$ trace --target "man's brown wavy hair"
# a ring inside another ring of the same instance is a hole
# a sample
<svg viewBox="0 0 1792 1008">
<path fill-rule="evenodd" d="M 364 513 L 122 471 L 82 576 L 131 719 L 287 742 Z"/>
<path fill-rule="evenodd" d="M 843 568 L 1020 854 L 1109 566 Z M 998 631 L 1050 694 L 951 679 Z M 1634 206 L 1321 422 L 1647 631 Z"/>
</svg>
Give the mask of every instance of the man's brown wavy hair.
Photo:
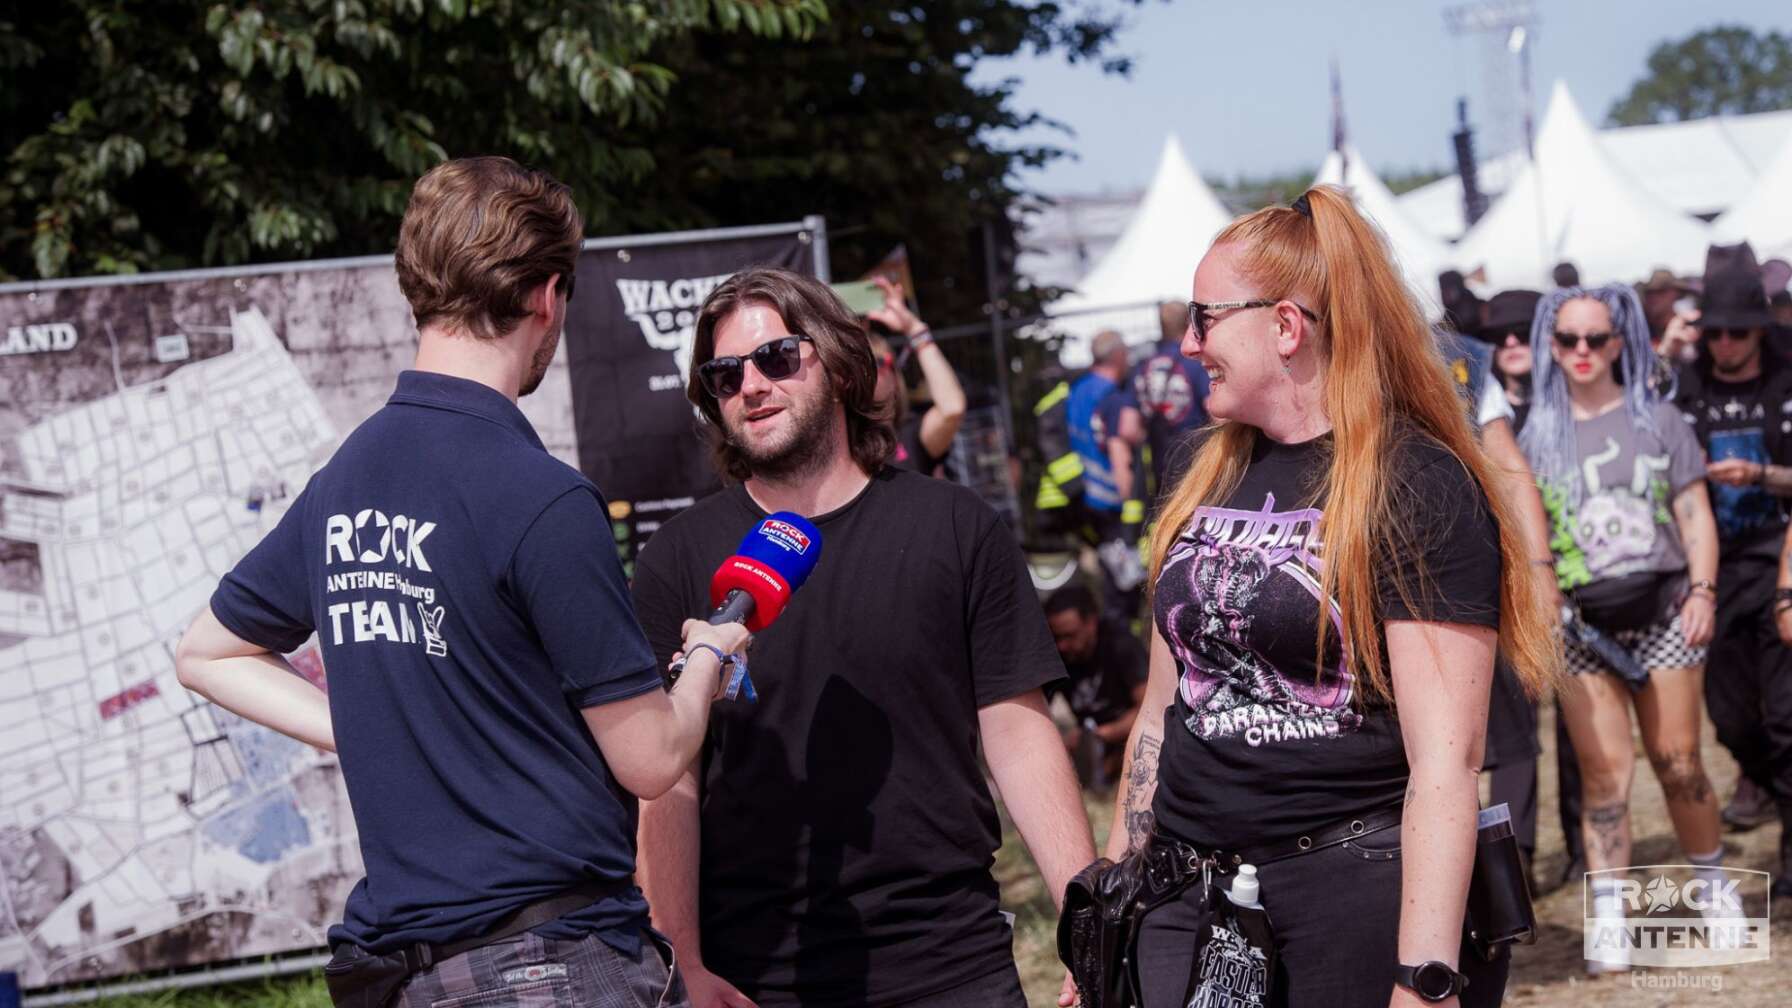
<svg viewBox="0 0 1792 1008">
<path fill-rule="evenodd" d="M 461 329 L 482 340 L 507 336 L 528 313 L 527 294 L 558 273 L 564 291 L 577 261 L 583 225 L 569 188 L 544 172 L 529 169 L 506 157 L 484 156 L 450 160 L 432 169 L 415 184 L 402 222 L 395 262 L 400 287 L 409 302 L 418 328 L 434 323 Z"/>
<path fill-rule="evenodd" d="M 749 304 L 763 304 L 777 312 L 789 332 L 811 338 L 817 358 L 845 412 L 849 449 L 855 463 L 867 473 L 876 473 L 893 452 L 897 443 L 888 406 L 876 402 L 876 364 L 866 335 L 859 322 L 826 284 L 807 276 L 782 269 L 757 267 L 738 272 L 716 287 L 703 304 L 697 319 L 686 395 L 702 414 L 704 431 L 711 444 L 716 467 L 732 479 L 742 482 L 753 475 L 747 455 L 727 438 L 719 403 L 702 384 L 697 369 L 715 356 L 715 329 L 726 317 Z"/>
</svg>

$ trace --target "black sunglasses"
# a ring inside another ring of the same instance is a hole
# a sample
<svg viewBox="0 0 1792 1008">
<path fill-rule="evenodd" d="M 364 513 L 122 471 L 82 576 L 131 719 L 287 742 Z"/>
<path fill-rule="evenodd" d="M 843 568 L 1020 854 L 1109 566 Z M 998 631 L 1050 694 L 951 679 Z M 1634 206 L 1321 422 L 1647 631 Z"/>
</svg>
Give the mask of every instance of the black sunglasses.
<svg viewBox="0 0 1792 1008">
<path fill-rule="evenodd" d="M 1269 307 L 1281 303 L 1277 300 L 1260 300 L 1253 300 L 1222 302 L 1205 304 L 1192 300 L 1188 302 L 1188 313 L 1197 337 L 1203 341 L 1207 339 L 1207 331 L 1212 322 L 1211 315 L 1220 311 Z M 1316 324 L 1321 320 L 1315 313 L 1303 306 L 1295 304 L 1298 310 Z"/>
<path fill-rule="evenodd" d="M 749 358 L 763 376 L 770 380 L 782 380 L 796 373 L 801 363 L 800 346 L 802 342 L 814 342 L 810 337 L 803 335 L 792 335 L 772 340 L 760 345 L 745 356 L 726 356 L 714 358 L 698 366 L 698 376 L 707 391 L 718 400 L 732 397 L 740 392 L 744 379 L 744 363 Z"/>
<path fill-rule="evenodd" d="M 1613 337 L 1613 332 L 1607 332 L 1579 334 L 1565 333 L 1557 333 L 1553 334 L 1554 341 L 1558 347 L 1565 351 L 1574 351 L 1583 341 L 1590 352 L 1597 352 L 1607 345 Z"/>
<path fill-rule="evenodd" d="M 1705 338 L 1711 341 L 1744 341 L 1753 333 L 1754 329 L 1730 328 L 1711 328 L 1704 330 Z"/>
</svg>

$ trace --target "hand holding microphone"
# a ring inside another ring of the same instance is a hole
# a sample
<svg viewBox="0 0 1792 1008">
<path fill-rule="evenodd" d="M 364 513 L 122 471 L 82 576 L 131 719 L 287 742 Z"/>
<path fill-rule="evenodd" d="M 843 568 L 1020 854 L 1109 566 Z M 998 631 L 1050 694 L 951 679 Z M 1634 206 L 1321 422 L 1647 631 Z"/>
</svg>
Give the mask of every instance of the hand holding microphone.
<svg viewBox="0 0 1792 1008">
<path fill-rule="evenodd" d="M 784 610 L 794 592 L 806 581 L 820 557 L 821 533 L 807 520 L 791 512 L 778 512 L 762 520 L 743 540 L 736 554 L 725 559 L 712 578 L 709 600 L 715 608 L 704 623 L 688 620 L 683 627 L 685 656 L 675 661 L 671 670 L 674 683 L 692 649 L 714 647 L 725 663 L 734 666 L 723 694 L 731 699 L 743 691 L 749 702 L 756 700 L 756 692 L 748 675 L 744 647 L 750 639 L 745 631 L 761 632 Z"/>
<path fill-rule="evenodd" d="M 722 698 L 729 679 L 728 665 L 743 660 L 753 637 L 742 622 L 713 623 L 703 620 L 691 619 L 685 621 L 681 629 L 682 643 L 671 667 L 674 683 L 696 654 L 705 651 L 713 652 L 718 664 L 718 682 L 714 698 Z"/>
</svg>

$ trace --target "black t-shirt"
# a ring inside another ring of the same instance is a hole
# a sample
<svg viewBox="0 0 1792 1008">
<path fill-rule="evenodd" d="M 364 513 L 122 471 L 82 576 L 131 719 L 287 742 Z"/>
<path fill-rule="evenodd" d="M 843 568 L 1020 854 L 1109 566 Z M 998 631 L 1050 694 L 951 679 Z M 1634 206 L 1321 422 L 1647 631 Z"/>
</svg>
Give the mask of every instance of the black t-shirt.
<svg viewBox="0 0 1792 1008">
<path fill-rule="evenodd" d="M 1182 355 L 1176 341 L 1159 343 L 1150 355 L 1138 364 L 1123 387 L 1124 403 L 1139 409 L 1144 423 L 1150 454 L 1153 486 L 1160 497 L 1174 486 L 1186 465 L 1187 457 L 1182 450 L 1190 436 L 1208 422 L 1205 404 L 1211 381 L 1201 364 Z"/>
<path fill-rule="evenodd" d="M 704 963 L 762 1005 L 899 1003 L 984 976 L 1012 960 L 1011 937 L 990 871 L 1000 840 L 999 820 L 978 761 L 979 709 L 1062 678 L 1063 669 L 1014 537 L 993 511 L 967 488 L 886 466 L 850 504 L 812 519 L 822 535 L 822 556 L 806 584 L 775 623 L 756 637 L 749 662 L 759 701 L 716 704 L 702 755 L 700 919 Z M 699 502 L 657 531 L 640 554 L 633 586 L 638 613 L 661 662 L 679 646 L 681 621 L 707 611 L 710 575 L 766 513 L 737 485 Z"/>
<path fill-rule="evenodd" d="M 1132 708 L 1134 688 L 1146 682 L 1147 658 L 1145 649 L 1123 624 L 1104 620 L 1098 631 L 1095 649 L 1085 661 L 1065 661 L 1067 684 L 1062 691 L 1077 720 L 1093 719 L 1096 724 L 1106 724 L 1124 715 Z"/>
<path fill-rule="evenodd" d="M 1792 436 L 1792 375 L 1775 371 L 1745 382 L 1725 382 L 1709 376 L 1688 385 L 1678 404 L 1686 421 L 1692 425 L 1710 462 L 1739 459 L 1766 464 L 1787 465 Z M 1718 529 L 1721 553 L 1724 560 L 1746 557 L 1777 561 L 1787 525 L 1786 503 L 1759 485 L 1738 487 L 1714 482 L 1707 484 Z"/>
<path fill-rule="evenodd" d="M 888 461 L 889 465 L 914 471 L 927 476 L 933 476 L 945 457 L 930 454 L 922 438 L 921 429 L 925 410 L 911 412 L 906 415 L 897 431 L 897 448 Z"/>
<path fill-rule="evenodd" d="M 1394 711 L 1359 688 L 1340 660 L 1338 612 L 1332 607 L 1323 673 L 1315 661 L 1322 548 L 1314 541 L 1323 511 L 1316 498 L 1332 452 L 1330 436 L 1286 446 L 1259 435 L 1249 466 L 1225 506 L 1202 506 L 1172 545 L 1156 587 L 1155 620 L 1179 666 L 1176 700 L 1165 713 L 1164 741 L 1154 808 L 1159 825 L 1193 843 L 1230 847 L 1283 838 L 1401 800 L 1409 771 Z M 1458 460 L 1433 441 L 1413 436 L 1394 453 L 1392 496 L 1417 547 L 1380 563 L 1382 618 L 1498 625 L 1499 537 L 1484 495 Z M 1412 603 L 1404 604 L 1389 571 L 1398 569 Z M 1421 551 L 1425 577 L 1416 574 Z"/>
</svg>

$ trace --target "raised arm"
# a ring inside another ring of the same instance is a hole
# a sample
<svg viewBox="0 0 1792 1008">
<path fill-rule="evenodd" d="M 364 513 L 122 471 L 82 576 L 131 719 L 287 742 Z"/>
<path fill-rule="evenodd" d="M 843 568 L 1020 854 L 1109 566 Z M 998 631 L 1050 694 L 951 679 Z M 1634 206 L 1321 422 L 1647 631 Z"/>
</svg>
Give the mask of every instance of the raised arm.
<svg viewBox="0 0 1792 1008">
<path fill-rule="evenodd" d="M 933 403 L 921 419 L 920 441 L 931 455 L 942 458 L 947 454 L 967 408 L 967 398 L 956 372 L 934 339 L 927 325 L 907 308 L 903 286 L 878 275 L 872 280 L 884 292 L 885 304 L 866 316 L 906 337 L 927 385 Z"/>
<path fill-rule="evenodd" d="M 735 622 L 714 627 L 696 619 L 684 623 L 685 650 L 690 656 L 682 676 L 670 691 L 652 690 L 630 698 L 583 709 L 586 724 L 617 781 L 630 792 L 643 799 L 658 798 L 675 785 L 695 757 L 707 731 L 709 707 L 721 684 L 721 663 L 714 650 L 730 655 L 743 650 L 750 636 L 744 626 Z"/>
</svg>

